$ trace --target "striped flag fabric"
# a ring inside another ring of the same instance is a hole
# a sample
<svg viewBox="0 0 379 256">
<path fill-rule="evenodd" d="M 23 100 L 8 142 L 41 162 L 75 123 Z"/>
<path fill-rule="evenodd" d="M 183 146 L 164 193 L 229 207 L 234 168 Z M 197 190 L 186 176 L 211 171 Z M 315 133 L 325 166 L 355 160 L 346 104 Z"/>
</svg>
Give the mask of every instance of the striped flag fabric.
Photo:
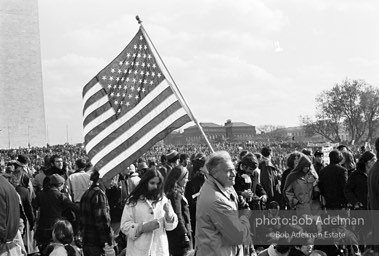
<svg viewBox="0 0 379 256">
<path fill-rule="evenodd" d="M 149 149 L 156 143 L 161 140 L 174 130 L 193 120 L 186 105 L 185 105 L 162 72 L 151 49 L 144 33 L 141 27 L 134 38 L 118 56 L 92 79 L 83 89 L 83 127 L 85 148 L 93 167 L 100 171 L 100 176 L 106 179 L 110 179 L 123 170 Z"/>
</svg>

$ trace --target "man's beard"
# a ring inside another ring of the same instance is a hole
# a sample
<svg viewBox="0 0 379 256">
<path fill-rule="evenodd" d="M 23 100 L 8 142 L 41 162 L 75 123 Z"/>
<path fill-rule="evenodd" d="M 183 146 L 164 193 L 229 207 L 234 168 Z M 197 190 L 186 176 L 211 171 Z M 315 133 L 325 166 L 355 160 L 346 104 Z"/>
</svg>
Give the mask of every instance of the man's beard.
<svg viewBox="0 0 379 256">
<path fill-rule="evenodd" d="M 146 193 L 146 198 L 151 200 L 156 199 L 157 199 L 158 193 L 158 189 L 154 189 L 152 190 L 148 190 Z"/>
</svg>

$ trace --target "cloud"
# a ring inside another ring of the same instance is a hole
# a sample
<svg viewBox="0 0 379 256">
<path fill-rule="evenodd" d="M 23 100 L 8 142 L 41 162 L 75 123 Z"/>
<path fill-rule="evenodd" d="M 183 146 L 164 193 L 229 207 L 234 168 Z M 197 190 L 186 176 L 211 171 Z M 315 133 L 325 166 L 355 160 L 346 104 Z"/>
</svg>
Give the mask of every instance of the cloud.
<svg viewBox="0 0 379 256">
<path fill-rule="evenodd" d="M 350 62 L 353 64 L 355 64 L 363 67 L 364 68 L 378 68 L 379 66 L 379 59 L 367 59 L 359 57 L 354 57 L 356 58 L 350 58 L 349 61 Z"/>
<path fill-rule="evenodd" d="M 274 41 L 273 43 L 274 51 L 278 53 L 283 51 L 283 48 L 281 48 L 279 41 Z"/>
<path fill-rule="evenodd" d="M 222 123 L 227 119 L 231 118 L 235 120 L 249 122 L 253 124 L 258 120 L 263 120 L 267 112 L 271 118 L 277 110 L 284 107 L 280 105 L 292 95 L 286 90 L 288 79 L 278 78 L 263 68 L 247 62 L 243 59 L 236 57 L 230 57 L 223 55 L 206 55 L 192 59 L 188 66 L 195 65 L 199 65 L 194 70 L 178 72 L 177 81 L 179 87 L 199 121 L 205 122 L 209 121 L 211 122 Z M 268 124 L 268 119 L 263 122 Z"/>
<path fill-rule="evenodd" d="M 353 0 L 336 0 L 332 1 L 326 0 L 310 0 L 306 1 L 300 0 L 290 0 L 286 1 L 286 6 L 291 6 L 296 5 L 300 9 L 311 9 L 318 12 L 324 12 L 329 10 L 333 11 L 344 12 L 348 13 L 349 12 L 374 12 L 379 6 L 376 0 L 359 1 Z"/>
</svg>

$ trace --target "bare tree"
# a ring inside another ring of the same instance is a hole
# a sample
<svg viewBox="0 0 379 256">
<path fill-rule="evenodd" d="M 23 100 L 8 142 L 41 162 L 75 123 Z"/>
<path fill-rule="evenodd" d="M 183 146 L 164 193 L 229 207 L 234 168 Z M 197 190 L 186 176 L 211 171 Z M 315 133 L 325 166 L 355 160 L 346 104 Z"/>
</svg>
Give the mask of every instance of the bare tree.
<svg viewBox="0 0 379 256">
<path fill-rule="evenodd" d="M 366 125 L 367 132 L 367 136 L 365 141 L 372 142 L 374 133 L 378 126 L 379 122 L 379 88 L 375 88 L 372 86 L 367 86 L 361 94 L 361 99 L 363 119 Z"/>
<path fill-rule="evenodd" d="M 336 142 L 340 142 L 341 141 L 339 133 L 339 129 L 338 125 L 336 125 L 330 120 L 320 118 L 320 120 L 315 120 L 317 121 L 312 120 L 312 118 L 308 116 L 300 116 L 300 122 L 304 125 L 305 129 L 305 132 L 308 137 L 311 137 L 317 134 L 334 143 Z"/>
<path fill-rule="evenodd" d="M 345 79 L 339 84 L 337 83 L 332 89 L 323 91 L 316 99 L 317 105 L 315 120 L 314 122 L 310 117 L 300 117 L 301 122 L 305 125 L 308 132 L 319 134 L 329 140 L 336 142 L 341 141 L 340 136 L 341 128 L 345 128 L 348 132 L 351 140 L 357 142 L 361 140 L 366 133 L 368 141 L 372 140 L 373 135 L 379 121 L 379 89 L 371 86 L 362 80 L 353 80 Z"/>
</svg>

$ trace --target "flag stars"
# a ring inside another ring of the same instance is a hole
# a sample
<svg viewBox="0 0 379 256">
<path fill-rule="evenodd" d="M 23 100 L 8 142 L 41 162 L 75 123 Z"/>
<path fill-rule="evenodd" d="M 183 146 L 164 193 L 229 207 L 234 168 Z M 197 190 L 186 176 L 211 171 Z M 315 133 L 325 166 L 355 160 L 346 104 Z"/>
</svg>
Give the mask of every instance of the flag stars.
<svg viewBox="0 0 379 256">
<path fill-rule="evenodd" d="M 117 59 L 110 64 L 108 68 L 97 76 L 102 83 L 108 95 L 108 101 L 113 107 L 117 114 L 127 112 L 135 107 L 152 89 L 165 77 L 165 73 L 161 70 L 158 62 L 156 62 L 156 58 L 143 34 L 139 33 L 137 37 Z"/>
</svg>

